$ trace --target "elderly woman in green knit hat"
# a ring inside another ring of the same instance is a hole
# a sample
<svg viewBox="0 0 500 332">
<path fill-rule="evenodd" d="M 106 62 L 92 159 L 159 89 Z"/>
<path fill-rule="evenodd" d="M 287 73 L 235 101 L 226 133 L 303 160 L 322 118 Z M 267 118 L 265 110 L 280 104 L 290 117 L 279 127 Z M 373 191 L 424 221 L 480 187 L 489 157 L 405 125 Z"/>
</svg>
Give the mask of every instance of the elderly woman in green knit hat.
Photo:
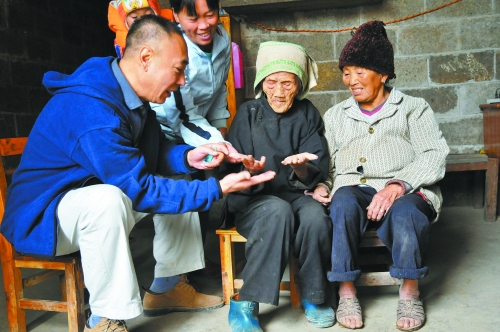
<svg viewBox="0 0 500 332">
<path fill-rule="evenodd" d="M 242 104 L 232 123 L 227 139 L 240 153 L 251 156 L 239 166 L 247 169 L 253 174 L 271 170 L 276 171 L 276 177 L 264 185 L 255 187 L 250 190 L 229 195 L 227 199 L 229 213 L 233 215 L 237 231 L 248 239 L 245 247 L 246 265 L 242 273 L 244 284 L 239 293 L 232 297 L 230 305 L 229 322 L 232 331 L 261 331 L 258 320 L 259 303 L 278 305 L 280 282 L 285 269 L 290 248 L 298 259 L 299 267 L 298 279 L 301 287 L 302 301 L 307 319 L 316 327 L 328 327 L 334 324 L 335 318 L 333 310 L 328 306 L 325 291 L 328 282 L 326 277 L 331 245 L 331 222 L 325 206 L 313 199 L 309 192 L 320 182 L 326 179 L 329 166 L 329 159 L 323 121 L 317 108 L 305 97 L 310 89 L 315 86 L 318 76 L 316 63 L 311 59 L 303 47 L 289 43 L 270 41 L 261 44 L 257 55 L 255 87 L 256 99 Z"/>
<path fill-rule="evenodd" d="M 432 185 L 442 178 L 445 172 L 445 160 L 449 150 L 435 119 L 432 109 L 424 99 L 412 97 L 388 86 L 388 80 L 395 78 L 393 48 L 387 37 L 383 22 L 373 21 L 361 25 L 340 54 L 339 67 L 342 72 L 343 81 L 353 96 L 333 107 L 324 116 L 327 138 L 331 155 L 331 178 L 323 185 L 317 187 L 313 195 L 320 203 L 329 204 L 333 227 L 333 244 L 331 256 L 331 269 L 328 273 L 328 281 L 340 283 L 339 294 L 340 300 L 337 309 L 337 320 L 340 325 L 353 329 L 363 327 L 362 314 L 354 285 L 361 272 L 356 260 L 359 242 L 369 223 L 374 223 L 379 237 L 392 253 L 393 264 L 390 268 L 390 276 L 402 280 L 397 308 L 397 328 L 404 331 L 415 331 L 425 323 L 425 315 L 417 282 L 428 274 L 428 269 L 423 260 L 428 245 L 431 222 L 437 219 L 442 200 L 438 190 Z"/>
</svg>

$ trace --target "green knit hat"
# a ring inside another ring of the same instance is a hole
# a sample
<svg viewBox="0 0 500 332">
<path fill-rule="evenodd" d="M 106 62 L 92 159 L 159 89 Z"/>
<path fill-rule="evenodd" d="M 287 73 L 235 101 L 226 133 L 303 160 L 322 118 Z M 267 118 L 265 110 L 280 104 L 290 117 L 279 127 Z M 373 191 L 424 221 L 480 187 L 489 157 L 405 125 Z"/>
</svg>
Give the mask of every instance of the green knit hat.
<svg viewBox="0 0 500 332">
<path fill-rule="evenodd" d="M 254 83 L 254 90 L 257 98 L 259 98 L 262 92 L 261 82 L 268 76 L 277 72 L 289 72 L 295 74 L 300 79 L 302 88 L 295 98 L 300 100 L 306 97 L 310 89 L 317 85 L 318 75 L 318 69 L 316 63 L 308 54 L 304 47 L 292 43 L 273 41 L 268 41 L 260 44 L 256 62 L 256 77 Z"/>
</svg>

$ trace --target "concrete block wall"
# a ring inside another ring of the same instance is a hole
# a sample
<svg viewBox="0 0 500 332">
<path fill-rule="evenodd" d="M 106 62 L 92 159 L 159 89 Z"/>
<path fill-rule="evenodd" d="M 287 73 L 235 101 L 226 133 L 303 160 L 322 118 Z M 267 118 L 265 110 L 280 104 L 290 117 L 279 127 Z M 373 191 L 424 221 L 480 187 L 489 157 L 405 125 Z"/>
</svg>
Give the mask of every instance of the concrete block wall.
<svg viewBox="0 0 500 332">
<path fill-rule="evenodd" d="M 483 148 L 483 138 L 482 115 L 478 105 L 493 97 L 500 83 L 500 0 L 463 0 L 458 3 L 419 17 L 385 26 L 395 51 L 395 64 L 397 78 L 390 84 L 406 93 L 425 98 L 431 105 L 452 153 L 462 153 L 477 152 Z M 337 60 L 342 49 L 351 36 L 351 32 L 333 33 L 290 33 L 267 31 L 241 18 L 242 49 L 245 65 L 246 98 L 253 98 L 253 81 L 255 77 L 255 62 L 259 44 L 264 41 L 275 40 L 298 43 L 305 47 L 318 63 L 320 74 L 319 85 L 313 89 L 308 97 L 323 113 L 333 105 L 350 96 L 342 82 Z M 257 15 L 248 15 L 247 18 L 267 26 L 301 30 L 310 29 L 331 30 L 358 26 L 371 20 L 391 21 L 422 12 L 450 2 L 450 0 L 383 0 L 381 4 L 343 9 L 314 10 L 297 12 L 261 13 Z"/>
<path fill-rule="evenodd" d="M 107 1 L 98 0 L 78 1 L 44 0 L 0 0 L 0 137 L 24 136 L 28 135 L 38 115 L 50 97 L 41 83 L 43 75 L 46 71 L 54 70 L 69 74 L 88 58 L 94 56 L 114 55 L 113 43 L 114 35 L 107 26 Z"/>
</svg>

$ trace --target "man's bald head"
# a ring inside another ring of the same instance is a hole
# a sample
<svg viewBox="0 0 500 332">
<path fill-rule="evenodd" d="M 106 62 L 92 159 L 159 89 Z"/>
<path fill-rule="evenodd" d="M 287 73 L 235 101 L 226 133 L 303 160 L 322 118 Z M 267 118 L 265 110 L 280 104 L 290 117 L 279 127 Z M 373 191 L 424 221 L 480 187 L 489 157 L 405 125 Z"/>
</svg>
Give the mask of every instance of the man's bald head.
<svg viewBox="0 0 500 332">
<path fill-rule="evenodd" d="M 160 16 L 152 15 L 146 15 L 137 20 L 132 26 L 127 34 L 126 43 L 127 47 L 125 48 L 124 58 L 128 49 L 132 53 L 138 51 L 144 44 L 157 45 L 164 37 L 170 38 L 174 35 L 182 36 L 182 32 L 176 24 L 167 20 Z"/>
<path fill-rule="evenodd" d="M 132 26 L 127 37 L 127 46 L 123 57 L 119 63 L 119 67 L 138 96 L 143 100 L 162 104 L 172 93 L 185 83 L 184 71 L 188 63 L 187 46 L 180 30 L 175 24 L 157 16 L 146 15 L 136 21 Z"/>
</svg>

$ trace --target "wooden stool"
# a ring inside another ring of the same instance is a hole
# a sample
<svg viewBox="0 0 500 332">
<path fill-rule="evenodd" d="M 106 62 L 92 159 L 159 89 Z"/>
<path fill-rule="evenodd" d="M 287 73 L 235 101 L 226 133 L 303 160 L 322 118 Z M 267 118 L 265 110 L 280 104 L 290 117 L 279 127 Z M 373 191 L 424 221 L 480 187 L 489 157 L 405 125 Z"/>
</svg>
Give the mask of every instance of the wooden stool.
<svg viewBox="0 0 500 332">
<path fill-rule="evenodd" d="M 376 228 L 369 228 L 364 234 L 359 245 L 360 249 L 367 248 L 373 248 L 374 250 L 364 255 L 358 255 L 359 265 L 382 265 L 385 267 L 384 271 L 378 272 L 362 272 L 360 278 L 355 283 L 356 286 L 374 286 L 397 285 L 401 283 L 400 279 L 391 277 L 388 269 L 390 264 L 392 263 L 392 257 L 390 256 L 390 252 L 385 246 L 378 236 Z M 379 253 L 374 251 L 381 248 L 385 252 Z"/>
<path fill-rule="evenodd" d="M 17 254 L 11 244 L 0 233 L 0 253 L 2 264 L 2 269 L 6 299 L 6 305 L 9 327 L 9 331 L 14 332 L 26 331 L 26 322 L 24 310 L 39 310 L 44 311 L 67 312 L 68 318 L 68 331 L 74 332 L 83 331 L 85 326 L 84 287 L 80 258 L 78 255 L 57 257 L 53 259 L 41 259 Z M 27 137 L 21 138 L 0 139 L 0 225 L 4 214 L 7 186 L 6 174 L 1 157 L 19 155 L 23 152 Z M 59 277 L 63 301 L 55 301 L 25 298 L 24 289 L 38 284 L 53 277 Z M 21 268 L 38 269 L 46 270 L 32 276 L 23 278 Z"/>
<path fill-rule="evenodd" d="M 243 284 L 243 279 L 235 279 L 236 274 L 235 269 L 234 242 L 246 242 L 247 240 L 237 232 L 235 227 L 228 229 L 218 229 L 215 233 L 219 235 L 221 260 L 222 280 L 222 285 L 223 297 L 225 304 L 230 304 L 230 297 L 235 294 L 235 289 L 240 289 Z M 301 308 L 300 291 L 298 283 L 298 263 L 296 259 L 293 255 L 293 251 L 290 249 L 289 258 L 290 281 L 282 281 L 280 285 L 280 290 L 286 290 L 290 291 L 291 306 L 294 308 Z"/>
</svg>

